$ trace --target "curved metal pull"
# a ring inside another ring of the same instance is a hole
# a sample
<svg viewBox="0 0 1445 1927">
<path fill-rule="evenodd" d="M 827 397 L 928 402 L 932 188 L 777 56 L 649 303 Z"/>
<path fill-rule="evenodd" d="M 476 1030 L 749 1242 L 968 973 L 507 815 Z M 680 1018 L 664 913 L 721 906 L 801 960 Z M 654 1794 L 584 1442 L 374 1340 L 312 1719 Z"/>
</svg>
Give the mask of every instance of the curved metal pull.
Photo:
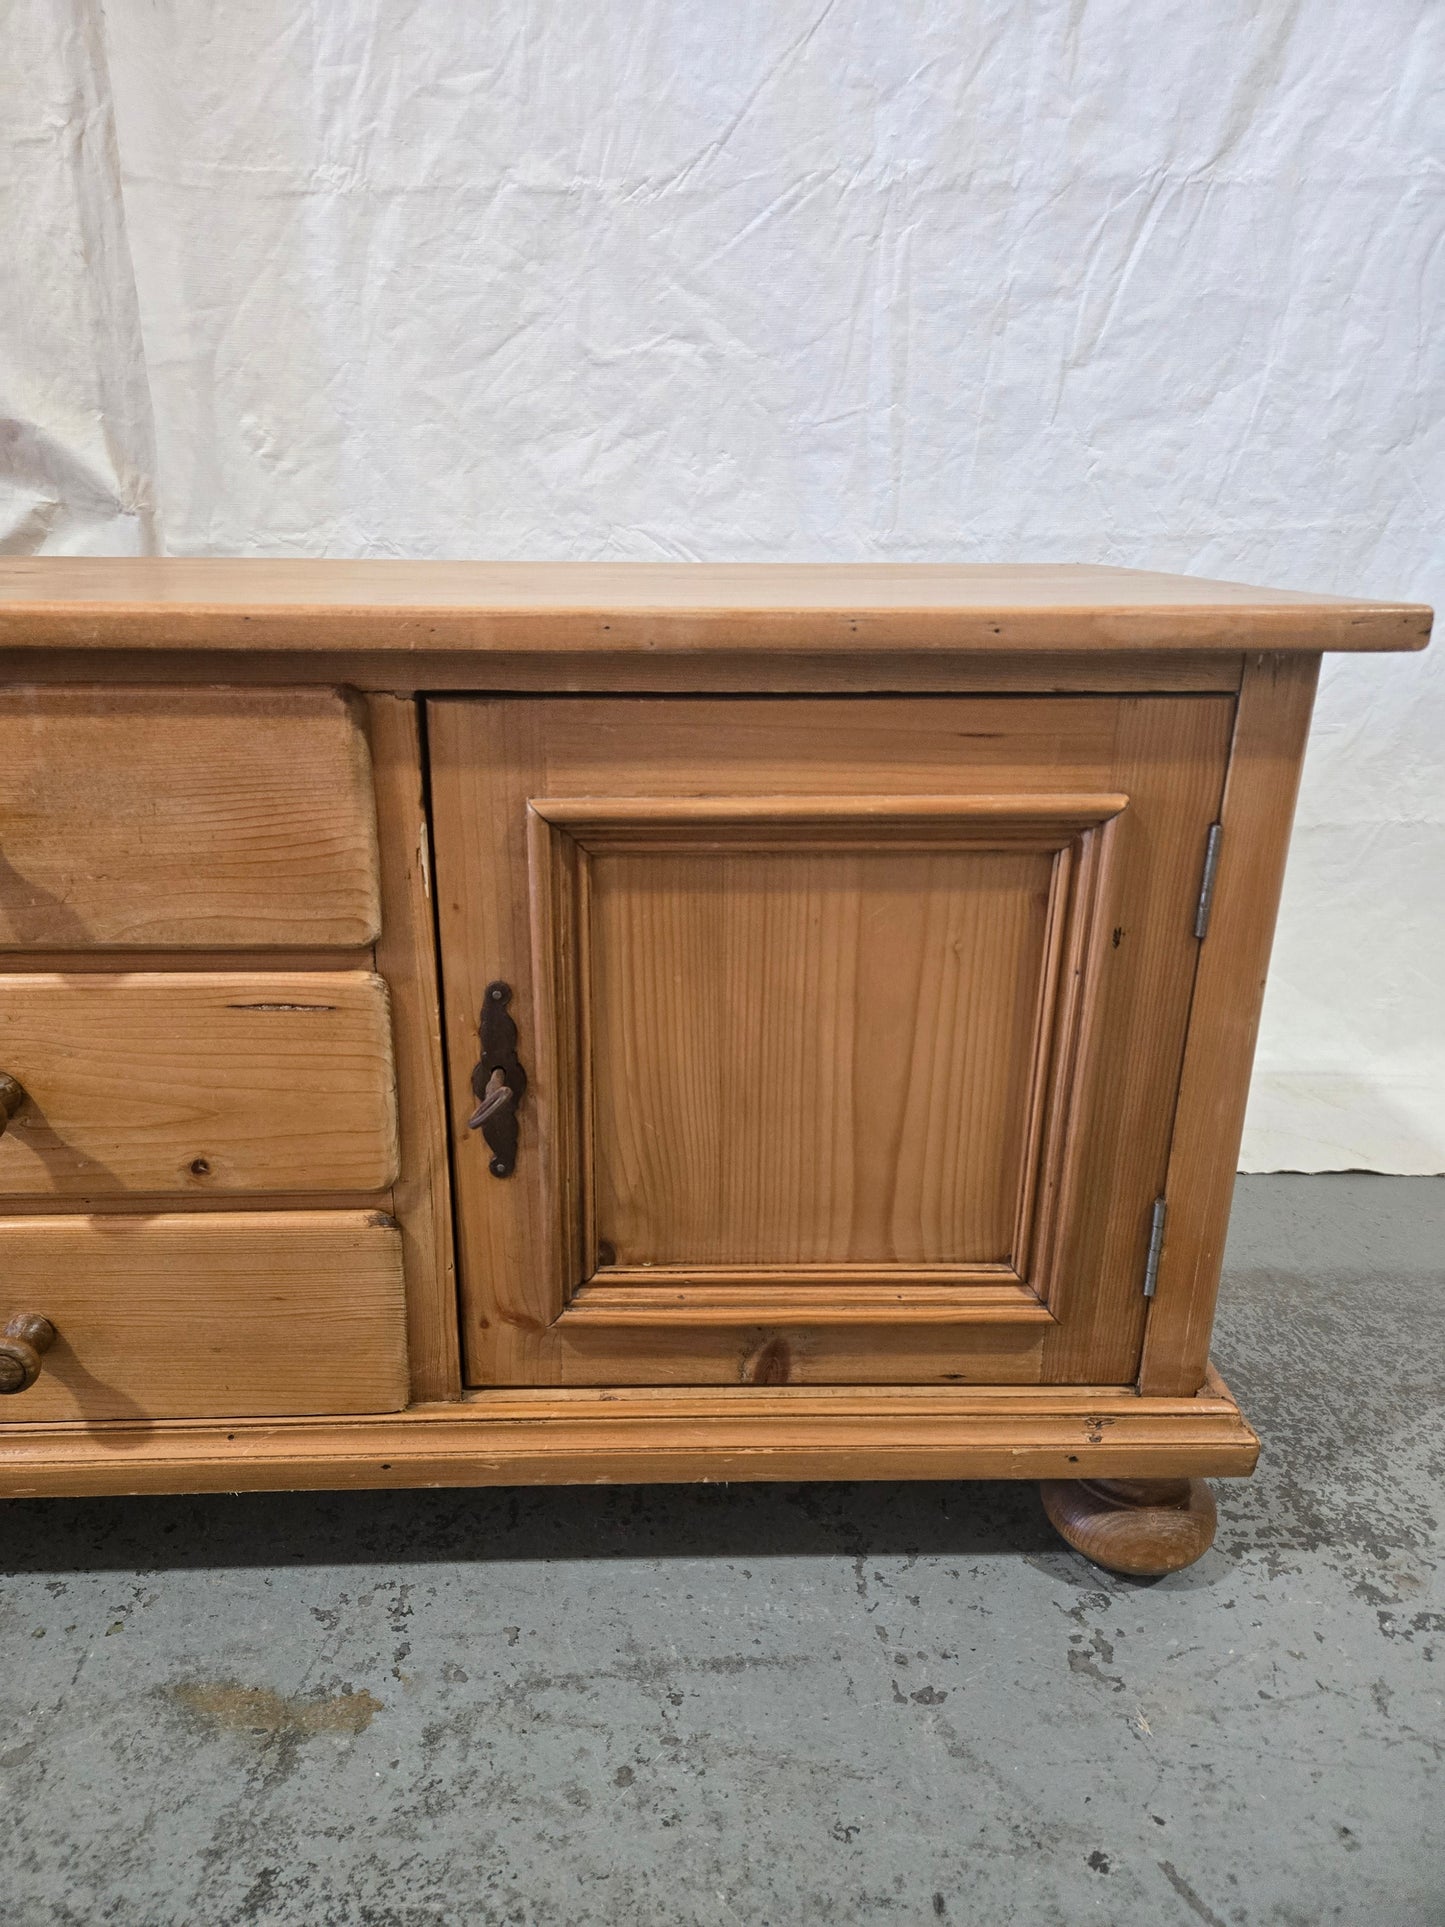
<svg viewBox="0 0 1445 1927">
<path fill-rule="evenodd" d="M 22 1085 L 13 1076 L 0 1071 L 0 1135 L 27 1100 L 27 1094 Z"/>
<path fill-rule="evenodd" d="M 514 1170 L 518 1146 L 517 1110 L 527 1088 L 527 1076 L 516 1055 L 517 1029 L 508 1011 L 513 991 L 508 983 L 499 980 L 487 985 L 479 1023 L 481 1058 L 471 1076 L 471 1088 L 479 1103 L 468 1120 L 468 1129 L 480 1129 L 492 1155 L 488 1169 L 497 1178 L 509 1176 Z"/>
<path fill-rule="evenodd" d="M 22 1393 L 34 1384 L 42 1369 L 42 1356 L 56 1342 L 57 1332 L 50 1320 L 35 1313 L 22 1313 L 10 1318 L 0 1333 L 0 1395 Z"/>
<path fill-rule="evenodd" d="M 515 1094 L 505 1083 L 501 1069 L 496 1069 L 490 1074 L 483 1099 L 468 1119 L 468 1128 L 477 1129 L 502 1110 L 515 1104 Z"/>
</svg>

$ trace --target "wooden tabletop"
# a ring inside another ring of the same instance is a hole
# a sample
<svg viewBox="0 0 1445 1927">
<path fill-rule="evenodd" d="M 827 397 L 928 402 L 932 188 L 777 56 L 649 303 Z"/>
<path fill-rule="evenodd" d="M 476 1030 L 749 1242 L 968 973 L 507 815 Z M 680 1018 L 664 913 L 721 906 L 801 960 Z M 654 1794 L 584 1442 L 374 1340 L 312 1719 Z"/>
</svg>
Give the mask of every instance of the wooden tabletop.
<svg viewBox="0 0 1445 1927">
<path fill-rule="evenodd" d="M 145 559 L 24 557 L 0 559 L 0 648 L 374 650 L 408 654 L 420 651 L 799 650 L 846 653 L 885 648 L 929 651 L 1415 650 L 1428 642 L 1432 611 L 1422 605 L 1272 590 L 1185 576 L 1088 565 L 537 563 L 287 559 Z"/>
</svg>

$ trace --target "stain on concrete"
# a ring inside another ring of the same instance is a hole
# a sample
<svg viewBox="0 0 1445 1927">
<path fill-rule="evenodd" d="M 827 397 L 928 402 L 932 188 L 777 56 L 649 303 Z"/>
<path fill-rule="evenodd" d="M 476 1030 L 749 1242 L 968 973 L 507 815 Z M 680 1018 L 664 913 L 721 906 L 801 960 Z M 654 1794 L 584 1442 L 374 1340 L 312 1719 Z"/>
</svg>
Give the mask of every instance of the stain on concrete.
<svg viewBox="0 0 1445 1927">
<path fill-rule="evenodd" d="M 1171 1886 L 1192 1914 L 1209 1927 L 1227 1927 L 1227 1923 L 1203 1902 L 1193 1888 L 1169 1861 L 1159 1861 L 1159 1867 Z"/>
<path fill-rule="evenodd" d="M 189 1682 L 169 1688 L 171 1697 L 192 1716 L 213 1730 L 248 1733 L 271 1738 L 308 1738 L 326 1734 L 355 1736 L 365 1731 L 384 1704 L 367 1691 L 344 1691 L 312 1697 L 287 1697 L 269 1688 L 248 1687 L 231 1681 L 214 1682 Z"/>
<path fill-rule="evenodd" d="M 1119 1674 L 1106 1670 L 1114 1664 L 1114 1646 L 1097 1627 L 1087 1641 L 1083 1633 L 1071 1634 L 1067 1662 L 1071 1671 L 1094 1680 L 1116 1692 L 1124 1692 L 1126 1683 Z"/>
</svg>

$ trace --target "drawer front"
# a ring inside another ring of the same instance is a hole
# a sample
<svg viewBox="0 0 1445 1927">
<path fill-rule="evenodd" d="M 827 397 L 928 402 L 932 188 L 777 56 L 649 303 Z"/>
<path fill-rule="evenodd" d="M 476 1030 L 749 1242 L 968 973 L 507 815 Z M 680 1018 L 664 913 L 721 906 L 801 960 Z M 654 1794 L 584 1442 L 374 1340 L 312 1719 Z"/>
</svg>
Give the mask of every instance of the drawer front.
<svg viewBox="0 0 1445 1927">
<path fill-rule="evenodd" d="M 368 972 L 130 973 L 0 974 L 0 1067 L 26 1094 L 0 1140 L 0 1196 L 94 1197 L 134 1193 L 204 1196 L 210 1193 L 372 1192 L 392 1184 L 397 1172 L 397 1124 L 386 986 Z"/>
<path fill-rule="evenodd" d="M 47 1318 L 58 1333 L 35 1383 L 19 1394 L 0 1397 L 0 1422 L 327 1414 L 400 1410 L 407 1398 L 401 1244 L 396 1226 L 379 1212 L 338 1212 L 16 1218 L 0 1224 L 0 1325 L 24 1312 Z"/>
<path fill-rule="evenodd" d="M 98 948 L 186 949 L 359 946 L 373 942 L 380 924 L 374 800 L 366 739 L 352 706 L 337 691 L 67 687 L 32 687 L 0 692 L 0 766 L 5 774 L 0 826 L 0 948 L 57 950 Z"/>
</svg>

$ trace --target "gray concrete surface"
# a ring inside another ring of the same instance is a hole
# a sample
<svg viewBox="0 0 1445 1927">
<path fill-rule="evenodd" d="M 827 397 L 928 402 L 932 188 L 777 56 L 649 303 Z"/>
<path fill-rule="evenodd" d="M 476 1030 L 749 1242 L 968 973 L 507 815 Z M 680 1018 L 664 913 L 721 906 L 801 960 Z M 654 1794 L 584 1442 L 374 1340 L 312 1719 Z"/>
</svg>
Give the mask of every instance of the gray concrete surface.
<svg viewBox="0 0 1445 1927">
<path fill-rule="evenodd" d="M 749 1927 L 862 1922 L 1215 1927 L 1416 1926 L 1445 1922 L 1445 1597 L 1440 1564 L 1445 1446 L 1445 1180 L 1246 1179 L 1237 1202 L 1217 1356 L 1266 1441 L 1256 1480 L 1222 1486 L 1218 1546 L 1192 1571 L 1151 1585 L 1103 1577 L 1052 1539 L 1031 1486 L 846 1486 L 26 1503 L 0 1509 L 0 1918 L 19 1927 L 497 1923 L 747 1923 Z"/>
</svg>

